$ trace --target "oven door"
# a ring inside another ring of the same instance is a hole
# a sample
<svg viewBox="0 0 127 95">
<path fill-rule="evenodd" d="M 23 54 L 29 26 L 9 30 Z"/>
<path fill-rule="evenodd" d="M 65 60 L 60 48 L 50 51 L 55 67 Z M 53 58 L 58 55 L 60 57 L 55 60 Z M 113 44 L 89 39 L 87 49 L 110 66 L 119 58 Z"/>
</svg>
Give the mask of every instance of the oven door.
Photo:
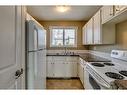
<svg viewBox="0 0 127 95">
<path fill-rule="evenodd" d="M 103 86 L 96 82 L 96 81 L 92 76 L 86 69 L 85 72 L 85 89 L 107 89 L 107 88 Z"/>
</svg>

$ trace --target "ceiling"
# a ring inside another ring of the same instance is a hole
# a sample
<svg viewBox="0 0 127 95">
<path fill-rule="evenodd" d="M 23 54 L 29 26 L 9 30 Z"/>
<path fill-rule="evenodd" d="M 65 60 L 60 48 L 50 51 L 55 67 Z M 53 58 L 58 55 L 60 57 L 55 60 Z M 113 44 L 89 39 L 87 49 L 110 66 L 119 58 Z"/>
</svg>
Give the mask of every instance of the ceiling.
<svg viewBox="0 0 127 95">
<path fill-rule="evenodd" d="M 81 20 L 85 20 L 83 21 L 87 20 L 86 21 L 90 19 L 97 11 L 101 6 L 70 6 L 70 10 L 66 12 L 62 13 L 61 13 L 56 10 L 56 6 L 28 6 L 27 9 L 28 13 L 34 17 L 35 19 L 40 20 L 57 20 L 55 21 L 62 20 L 76 20 L 74 21 L 78 20 L 76 21 Z"/>
</svg>

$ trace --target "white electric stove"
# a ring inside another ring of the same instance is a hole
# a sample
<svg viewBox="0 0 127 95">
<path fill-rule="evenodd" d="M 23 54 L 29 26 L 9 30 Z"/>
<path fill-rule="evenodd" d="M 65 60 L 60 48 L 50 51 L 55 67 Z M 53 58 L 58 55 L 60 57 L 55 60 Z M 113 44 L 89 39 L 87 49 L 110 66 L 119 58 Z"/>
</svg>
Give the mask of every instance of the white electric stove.
<svg viewBox="0 0 127 95">
<path fill-rule="evenodd" d="M 127 63 L 127 62 L 126 62 L 127 60 L 127 51 L 116 50 L 112 50 L 111 55 L 112 58 L 116 58 L 122 61 L 120 61 L 116 62 L 110 61 L 112 62 L 89 62 L 86 66 L 86 77 L 89 79 L 87 79 L 88 81 L 86 83 L 86 89 L 117 89 L 117 88 L 114 83 L 114 80 L 127 80 L 127 68 L 127 64 L 126 65 L 124 64 L 122 64 L 122 63 L 123 60 L 124 63 Z"/>
</svg>

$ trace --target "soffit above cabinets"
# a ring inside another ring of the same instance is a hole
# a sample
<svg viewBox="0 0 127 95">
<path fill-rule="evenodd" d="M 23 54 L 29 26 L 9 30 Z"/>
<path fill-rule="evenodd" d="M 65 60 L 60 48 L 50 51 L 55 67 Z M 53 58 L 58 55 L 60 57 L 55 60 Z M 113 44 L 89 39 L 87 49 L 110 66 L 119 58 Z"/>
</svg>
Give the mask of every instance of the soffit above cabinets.
<svg viewBox="0 0 127 95">
<path fill-rule="evenodd" d="M 56 6 L 28 6 L 27 9 L 28 13 L 34 17 L 35 19 L 40 20 L 57 20 L 55 21 L 62 20 L 73 20 L 77 21 L 75 20 L 79 21 L 82 20 L 86 21 L 90 19 L 99 9 L 101 6 L 70 6 L 70 10 L 67 11 L 63 13 L 61 13 L 56 10 Z"/>
</svg>

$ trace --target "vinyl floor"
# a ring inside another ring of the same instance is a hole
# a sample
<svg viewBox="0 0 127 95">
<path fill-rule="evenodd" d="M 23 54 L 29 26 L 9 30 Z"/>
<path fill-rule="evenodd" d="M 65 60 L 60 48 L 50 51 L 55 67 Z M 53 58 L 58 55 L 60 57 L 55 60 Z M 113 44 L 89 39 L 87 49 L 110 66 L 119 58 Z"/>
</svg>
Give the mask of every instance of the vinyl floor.
<svg viewBox="0 0 127 95">
<path fill-rule="evenodd" d="M 71 90 L 75 89 L 80 90 L 84 89 L 82 84 L 80 80 L 78 79 L 47 79 L 46 88 L 50 90 L 55 89 L 53 90 L 57 90 L 61 89 L 62 91 L 62 89 Z"/>
</svg>

